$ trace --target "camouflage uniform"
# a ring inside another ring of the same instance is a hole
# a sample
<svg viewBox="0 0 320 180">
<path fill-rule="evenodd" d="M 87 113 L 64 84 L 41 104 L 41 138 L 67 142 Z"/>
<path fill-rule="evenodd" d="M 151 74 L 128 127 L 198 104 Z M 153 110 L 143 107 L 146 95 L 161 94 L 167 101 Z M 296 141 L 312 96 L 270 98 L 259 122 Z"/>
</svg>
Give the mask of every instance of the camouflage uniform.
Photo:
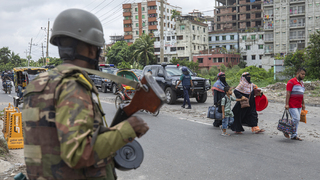
<svg viewBox="0 0 320 180">
<path fill-rule="evenodd" d="M 127 120 L 111 128 L 106 132 L 100 134 L 94 138 L 94 134 L 103 124 L 102 120 L 103 114 L 99 99 L 97 104 L 93 99 L 92 94 L 98 95 L 98 91 L 86 73 L 69 69 L 74 65 L 69 65 L 63 64 L 51 70 L 41 74 L 27 86 L 24 96 L 23 118 L 24 126 L 25 160 L 27 168 L 27 173 L 30 180 L 37 179 L 116 179 L 114 168 L 113 156 L 117 150 L 137 136 Z"/>
</svg>

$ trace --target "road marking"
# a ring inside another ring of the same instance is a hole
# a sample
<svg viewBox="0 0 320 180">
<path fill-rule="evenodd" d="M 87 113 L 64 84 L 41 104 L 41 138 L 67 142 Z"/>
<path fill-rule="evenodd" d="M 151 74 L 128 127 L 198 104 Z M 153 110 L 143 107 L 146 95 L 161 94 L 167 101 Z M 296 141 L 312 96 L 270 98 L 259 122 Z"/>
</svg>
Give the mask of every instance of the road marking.
<svg viewBox="0 0 320 180">
<path fill-rule="evenodd" d="M 11 97 L 13 96 L 9 95 L 7 96 Z"/>
<path fill-rule="evenodd" d="M 212 124 L 201 122 L 196 120 L 190 119 L 180 118 L 178 119 L 185 120 L 197 123 L 207 125 L 212 126 Z"/>
</svg>

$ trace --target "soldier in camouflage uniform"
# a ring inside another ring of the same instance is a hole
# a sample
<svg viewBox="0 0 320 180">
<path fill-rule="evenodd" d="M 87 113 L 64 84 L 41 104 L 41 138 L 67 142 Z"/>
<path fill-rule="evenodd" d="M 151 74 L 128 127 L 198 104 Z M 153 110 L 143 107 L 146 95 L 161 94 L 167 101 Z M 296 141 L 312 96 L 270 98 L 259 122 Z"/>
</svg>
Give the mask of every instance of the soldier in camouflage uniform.
<svg viewBox="0 0 320 180">
<path fill-rule="evenodd" d="M 143 120 L 137 117 L 131 117 L 115 126 L 107 129 L 107 132 L 99 133 L 103 125 L 102 119 L 104 115 L 98 96 L 98 91 L 88 76 L 86 72 L 79 70 L 71 69 L 74 67 L 81 67 L 95 69 L 97 66 L 100 53 L 100 49 L 104 44 L 102 25 L 96 16 L 88 12 L 77 9 L 69 9 L 59 14 L 54 23 L 50 43 L 58 46 L 60 57 L 64 60 L 64 64 L 57 67 L 40 75 L 28 85 L 24 94 L 23 120 L 24 124 L 24 151 L 28 177 L 32 180 L 37 179 L 64 179 L 68 180 L 75 179 L 116 179 L 113 158 L 116 151 L 136 137 L 140 137 L 147 132 L 149 128 Z M 93 99 L 93 95 L 97 95 L 98 103 Z"/>
</svg>

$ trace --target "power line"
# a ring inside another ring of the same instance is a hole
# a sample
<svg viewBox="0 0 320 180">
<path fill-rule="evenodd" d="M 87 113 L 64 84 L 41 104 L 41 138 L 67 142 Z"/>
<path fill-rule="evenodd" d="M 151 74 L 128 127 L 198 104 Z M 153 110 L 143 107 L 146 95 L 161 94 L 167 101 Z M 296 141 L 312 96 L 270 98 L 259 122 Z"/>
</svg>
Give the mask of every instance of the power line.
<svg viewBox="0 0 320 180">
<path fill-rule="evenodd" d="M 99 4 L 94 8 L 89 12 L 91 12 L 102 4 L 107 0 L 102 0 L 104 1 Z"/>
<path fill-rule="evenodd" d="M 111 4 L 114 0 L 113 0 L 106 5 L 96 12 L 93 14 L 96 14 L 106 7 Z"/>
<path fill-rule="evenodd" d="M 131 0 L 125 0 L 122 2 L 114 8 L 101 16 L 98 18 L 101 18 L 106 15 L 109 14 L 110 14 L 111 11 L 117 8 L 117 10 L 113 11 L 113 15 L 115 11 L 117 11 L 121 10 L 122 6 L 121 5 L 129 2 Z M 110 17 L 108 17 L 102 20 L 103 21 L 108 18 Z M 118 7 L 119 5 L 120 7 L 121 8 Z"/>
<path fill-rule="evenodd" d="M 96 1 L 97 0 L 94 0 L 82 8 L 87 8 L 85 7 L 92 5 L 90 4 L 94 4 L 92 3 Z"/>
</svg>

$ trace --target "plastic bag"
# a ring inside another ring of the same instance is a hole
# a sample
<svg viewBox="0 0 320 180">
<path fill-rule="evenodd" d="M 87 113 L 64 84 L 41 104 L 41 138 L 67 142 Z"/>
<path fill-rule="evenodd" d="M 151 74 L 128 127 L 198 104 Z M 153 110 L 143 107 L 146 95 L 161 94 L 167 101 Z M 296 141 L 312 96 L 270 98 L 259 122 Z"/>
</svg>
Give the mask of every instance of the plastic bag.
<svg viewBox="0 0 320 180">
<path fill-rule="evenodd" d="M 308 112 L 307 110 L 302 110 L 301 113 L 300 118 L 300 122 L 302 122 L 306 123 L 307 122 L 306 117 L 306 116 Z"/>
</svg>

